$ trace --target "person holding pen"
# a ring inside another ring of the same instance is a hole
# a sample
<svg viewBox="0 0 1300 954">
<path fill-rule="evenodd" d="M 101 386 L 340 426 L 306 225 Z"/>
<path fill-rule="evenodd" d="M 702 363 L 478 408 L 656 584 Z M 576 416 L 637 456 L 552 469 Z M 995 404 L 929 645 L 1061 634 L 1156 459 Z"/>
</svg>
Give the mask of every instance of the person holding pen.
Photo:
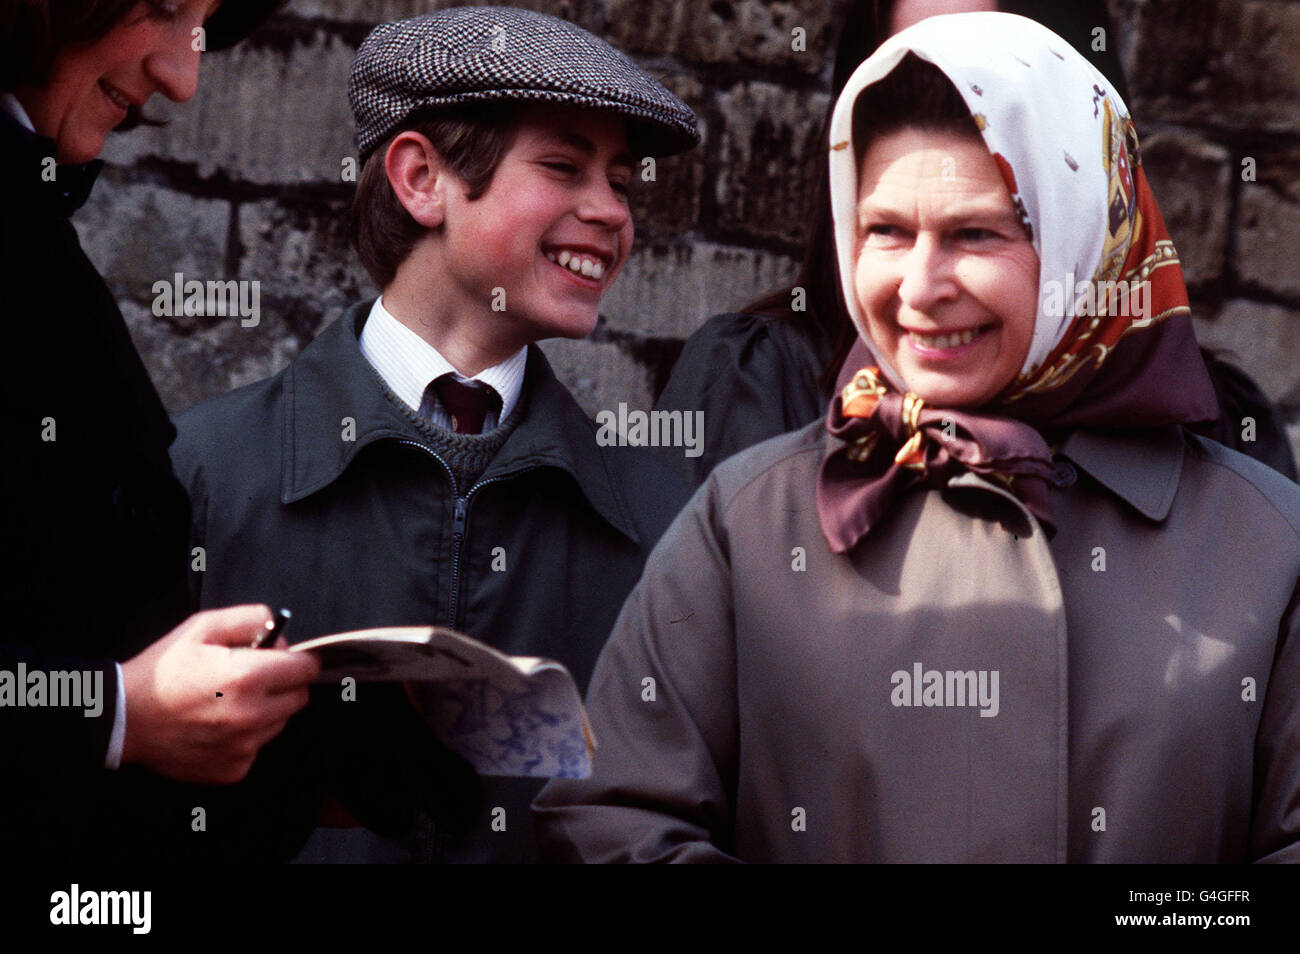
<svg viewBox="0 0 1300 954">
<path fill-rule="evenodd" d="M 69 217 L 86 199 L 102 163 L 96 160 L 110 131 L 144 123 L 140 109 L 156 92 L 182 103 L 196 92 L 201 51 L 233 46 L 278 5 L 272 0 L 80 0 L 63 3 L 4 1 L 0 9 L 0 259 L 6 281 L 6 319 L 0 341 L 0 384 L 6 446 L 0 501 L 8 568 L 0 576 L 0 605 L 6 625 L 0 640 L 0 758 L 6 782 L 0 795 L 0 846 L 10 856 L 61 862 L 89 859 L 210 856 L 235 824 L 218 789 L 245 778 L 259 750 L 306 701 L 317 663 L 277 650 L 254 652 L 249 647 L 271 616 L 266 606 L 237 606 L 186 616 L 188 503 L 167 456 L 175 431 L 133 345 L 110 290 L 84 253 Z"/>
</svg>

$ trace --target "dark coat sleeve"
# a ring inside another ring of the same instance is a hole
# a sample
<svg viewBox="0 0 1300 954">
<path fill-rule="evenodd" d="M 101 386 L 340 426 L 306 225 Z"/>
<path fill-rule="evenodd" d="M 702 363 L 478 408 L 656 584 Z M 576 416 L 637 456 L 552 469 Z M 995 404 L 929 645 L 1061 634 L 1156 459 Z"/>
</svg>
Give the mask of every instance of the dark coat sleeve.
<svg viewBox="0 0 1300 954">
<path fill-rule="evenodd" d="M 5 570 L 0 576 L 0 615 L 5 621 L 0 668 L 15 675 L 20 662 L 30 671 L 91 670 L 103 673 L 102 714 L 88 719 L 81 709 L 0 707 L 0 759 L 22 778 L 38 779 L 36 765 L 56 766 L 59 773 L 80 778 L 102 771 L 114 719 L 118 683 L 112 661 L 127 659 L 178 623 L 183 609 L 183 546 L 187 504 L 167 462 L 166 449 L 173 433 L 111 293 L 82 250 L 65 208 L 34 173 L 8 124 L 0 138 L 0 263 L 7 291 L 0 334 L 0 417 L 7 440 L 0 476 L 0 524 L 4 532 Z"/>
<path fill-rule="evenodd" d="M 0 645 L 0 670 L 17 676 L 19 664 L 24 664 L 26 672 L 91 672 L 103 689 L 98 698 L 98 714 L 88 718 L 86 709 L 66 706 L 17 707 L 9 699 L 0 711 L 0 757 L 6 765 L 32 767 L 33 773 L 54 770 L 65 776 L 98 772 L 104 767 L 117 705 L 117 678 L 114 660 L 101 656 L 69 656 L 42 652 L 16 645 Z M 24 687 L 16 686 L 16 692 L 23 692 Z"/>
<path fill-rule="evenodd" d="M 1225 446 L 1257 459 L 1292 480 L 1297 480 L 1297 471 L 1289 440 L 1278 410 L 1248 375 L 1213 352 L 1201 349 L 1221 410 L 1221 416 L 1204 434 Z M 1254 421 L 1253 440 L 1243 440 L 1245 418 Z"/>
<path fill-rule="evenodd" d="M 698 492 L 652 552 L 643 575 L 627 601 L 595 669 L 587 704 L 597 746 L 592 777 L 582 780 L 552 780 L 533 803 L 542 858 L 550 861 L 615 862 L 728 862 L 732 827 L 738 732 L 736 673 L 728 553 L 715 521 L 714 483 L 710 481 Z"/>
<path fill-rule="evenodd" d="M 69 215 L 90 186 L 90 177 L 60 166 L 57 177 L 46 183 L 39 172 L 52 143 L 36 140 L 0 116 L 0 264 L 7 293 L 0 336 L 0 418 L 9 441 L 0 475 L 0 516 L 7 565 L 0 575 L 0 614 L 5 620 L 0 670 L 91 671 L 92 686 L 102 677 L 100 713 L 88 718 L 83 707 L 0 707 L 0 760 L 13 771 L 0 795 L 0 849 L 20 858 L 34 852 L 48 861 L 95 858 L 184 856 L 198 842 L 190 829 L 190 802 L 174 800 L 172 785 L 133 765 L 113 773 L 103 770 L 118 704 L 115 660 L 126 661 L 184 619 L 186 500 L 166 457 L 173 430 L 109 288 L 82 250 Z"/>
<path fill-rule="evenodd" d="M 831 351 L 811 331 L 776 318 L 749 314 L 723 314 L 712 317 L 688 339 L 656 406 L 661 410 L 703 411 L 705 440 L 702 456 L 687 459 L 678 451 L 664 458 L 688 480 L 692 489 L 699 486 L 719 462 L 759 442 L 803 426 L 823 415 L 830 396 L 820 393 L 817 381 Z"/>
</svg>

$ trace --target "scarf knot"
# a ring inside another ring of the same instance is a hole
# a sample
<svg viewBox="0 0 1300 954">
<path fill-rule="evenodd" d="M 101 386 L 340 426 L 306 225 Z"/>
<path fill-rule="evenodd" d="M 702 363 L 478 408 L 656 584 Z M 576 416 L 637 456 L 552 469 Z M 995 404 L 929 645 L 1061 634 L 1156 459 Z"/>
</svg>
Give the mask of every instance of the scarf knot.
<svg viewBox="0 0 1300 954">
<path fill-rule="evenodd" d="M 895 463 L 924 475 L 928 472 L 926 454 L 923 448 L 925 433 L 922 429 L 921 413 L 924 408 L 924 400 L 911 391 L 899 396 L 890 394 L 884 385 L 880 370 L 874 366 L 859 370 L 841 392 L 840 400 L 843 418 L 848 419 L 861 419 L 875 422 L 875 426 L 856 436 L 846 452 L 848 459 L 859 464 L 869 460 L 883 433 L 903 442 L 893 458 Z M 883 401 L 886 406 L 881 414 L 875 413 Z"/>
<path fill-rule="evenodd" d="M 991 480 L 1015 496 L 1036 518 L 1051 528 L 1051 509 L 1048 484 L 1052 471 L 1051 453 L 1044 439 L 1033 427 L 1013 419 L 954 410 L 929 408 L 917 394 L 890 392 L 878 367 L 865 367 L 855 373 L 830 407 L 826 428 L 844 443 L 824 460 L 818 487 L 818 507 L 824 533 L 834 552 L 846 552 L 883 518 L 893 500 L 915 487 L 941 488 L 962 472 L 969 471 Z"/>
</svg>

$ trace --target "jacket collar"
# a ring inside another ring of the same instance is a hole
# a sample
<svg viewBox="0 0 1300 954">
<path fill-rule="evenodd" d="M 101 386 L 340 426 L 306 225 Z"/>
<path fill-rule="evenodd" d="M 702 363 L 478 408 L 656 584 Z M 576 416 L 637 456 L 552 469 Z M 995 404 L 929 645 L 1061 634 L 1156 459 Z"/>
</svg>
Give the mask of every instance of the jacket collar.
<svg viewBox="0 0 1300 954">
<path fill-rule="evenodd" d="M 1162 521 L 1167 517 L 1177 491 L 1185 449 L 1181 428 L 1171 426 L 1133 435 L 1079 430 L 1070 433 L 1058 453 L 1066 457 L 1139 513 L 1151 520 Z M 992 491 L 1013 503 L 1024 514 L 1026 529 L 1031 524 L 1029 512 L 1021 501 L 989 480 L 970 471 L 949 480 L 949 486 L 960 487 L 973 486 Z M 829 433 L 825 433 L 823 455 L 828 455 L 841 446 L 841 442 Z"/>
<path fill-rule="evenodd" d="M 50 181 L 46 172 L 49 158 L 56 155 L 56 142 L 29 130 L 5 110 L 0 109 L 0 163 L 7 181 L 18 184 L 17 193 L 35 199 L 66 217 L 84 205 L 104 164 L 100 159 L 81 165 L 64 164 L 56 166 L 54 179 Z"/>
<path fill-rule="evenodd" d="M 324 330 L 286 370 L 284 380 L 286 413 L 280 501 L 289 504 L 319 491 L 341 476 L 362 449 L 382 439 L 418 439 L 418 433 L 386 394 L 378 376 L 360 350 L 359 335 L 373 303 L 368 301 L 352 305 L 337 322 Z M 520 421 L 486 472 L 483 479 L 509 475 L 540 467 L 553 467 L 569 473 L 593 509 L 615 529 L 634 542 L 640 542 L 626 502 L 596 442 L 594 426 L 557 378 L 542 352 L 533 344 L 528 351 Z M 342 440 L 345 418 L 354 422 L 355 440 Z"/>
<path fill-rule="evenodd" d="M 1177 425 L 1137 434 L 1100 433 L 1081 430 L 1073 432 L 1062 445 L 1061 452 L 1105 487 L 1150 520 L 1163 521 L 1168 515 L 1177 492 L 1185 448 L 1181 430 Z"/>
</svg>

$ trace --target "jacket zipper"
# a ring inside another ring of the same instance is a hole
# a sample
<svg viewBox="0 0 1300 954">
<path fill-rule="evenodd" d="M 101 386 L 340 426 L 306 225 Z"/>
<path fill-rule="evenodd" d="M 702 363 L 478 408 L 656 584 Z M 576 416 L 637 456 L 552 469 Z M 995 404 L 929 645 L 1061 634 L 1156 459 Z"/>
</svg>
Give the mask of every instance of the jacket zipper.
<svg viewBox="0 0 1300 954">
<path fill-rule="evenodd" d="M 453 547 L 451 577 L 451 596 L 447 627 L 452 629 L 456 628 L 459 607 L 460 569 L 470 499 L 478 489 L 488 484 L 514 476 L 513 472 L 480 480 L 469 488 L 464 496 L 460 495 L 455 476 L 447 463 L 432 449 L 415 441 L 399 439 L 399 443 L 418 448 L 432 457 L 442 466 L 448 477 L 455 499 L 453 518 Z"/>
<path fill-rule="evenodd" d="M 450 606 L 448 616 L 448 628 L 455 629 L 458 615 L 460 580 L 460 562 L 464 543 L 469 497 L 468 492 L 465 497 L 456 496 L 454 509 L 453 532 L 453 547 Z"/>
</svg>

